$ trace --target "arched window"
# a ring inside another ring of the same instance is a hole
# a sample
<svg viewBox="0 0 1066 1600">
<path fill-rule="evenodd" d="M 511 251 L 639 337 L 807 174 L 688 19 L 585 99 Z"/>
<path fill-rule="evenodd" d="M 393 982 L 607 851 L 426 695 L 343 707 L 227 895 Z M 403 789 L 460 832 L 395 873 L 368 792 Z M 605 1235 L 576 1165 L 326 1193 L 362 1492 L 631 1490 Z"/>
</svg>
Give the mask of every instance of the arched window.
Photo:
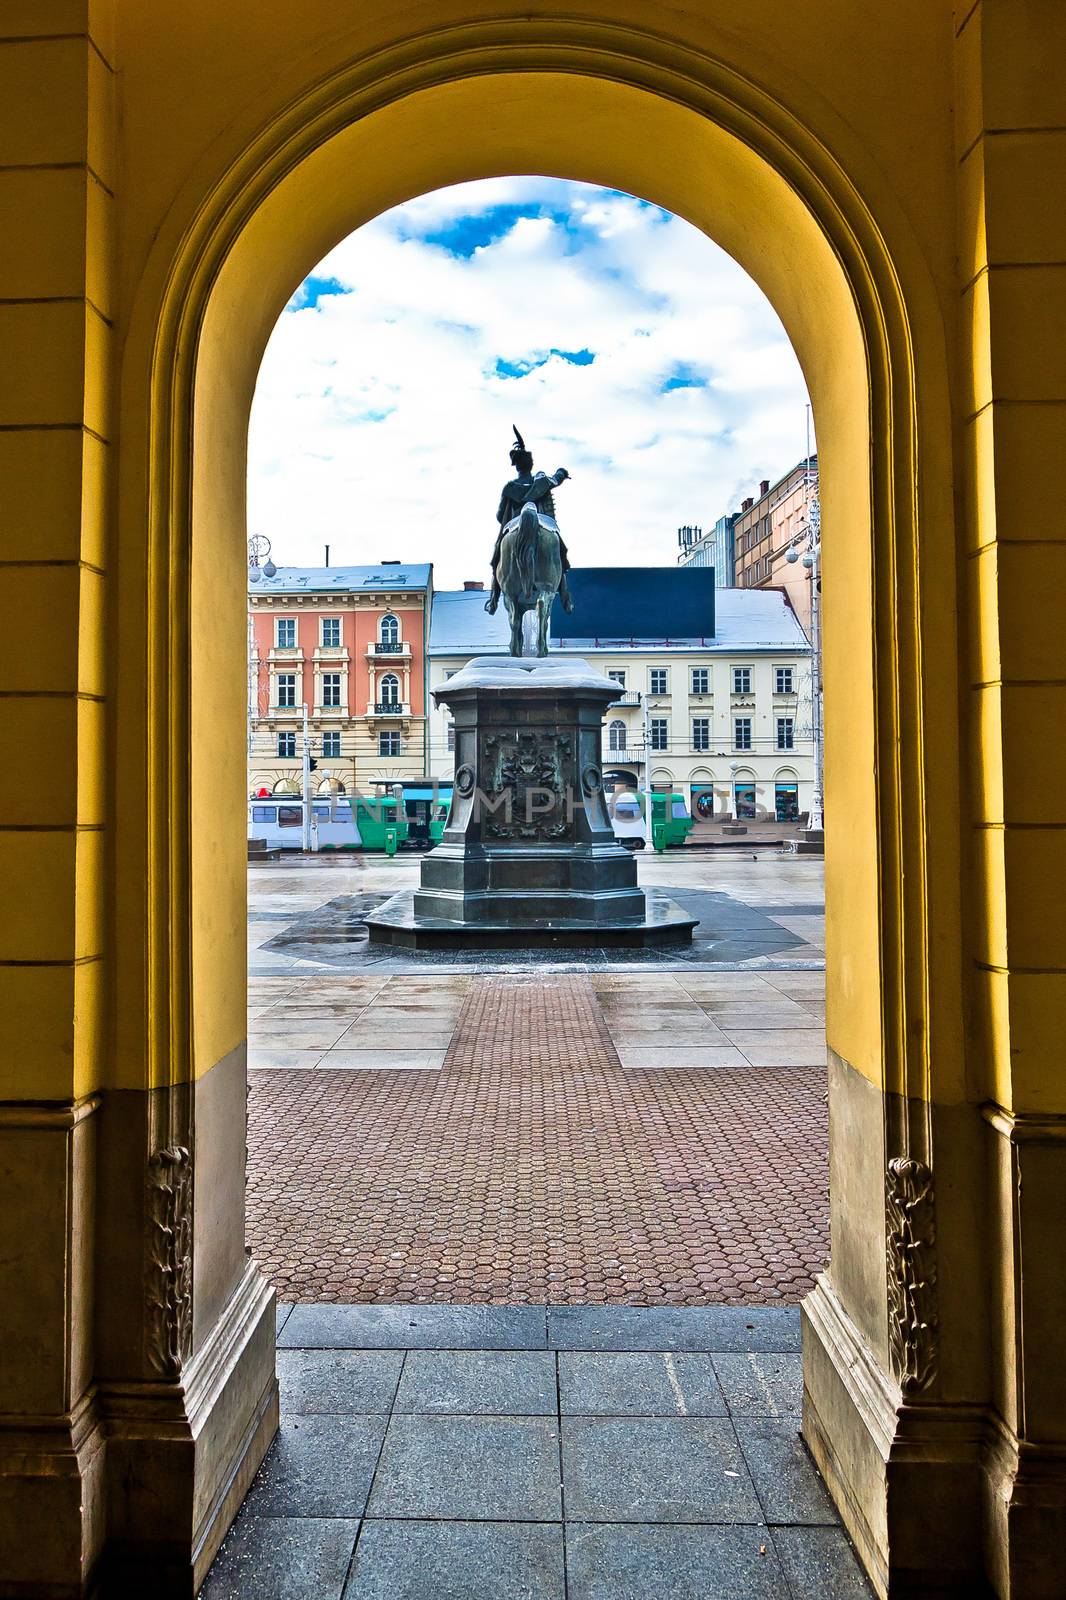
<svg viewBox="0 0 1066 1600">
<path fill-rule="evenodd" d="M 388 613 L 381 618 L 379 637 L 381 644 L 385 646 L 395 646 L 399 643 L 400 635 L 399 622 L 395 615 Z"/>
<path fill-rule="evenodd" d="M 379 685 L 380 695 L 380 704 L 385 705 L 396 705 L 400 704 L 399 679 L 395 674 L 387 673 L 382 678 Z"/>
<path fill-rule="evenodd" d="M 614 752 L 620 752 L 626 750 L 626 726 L 623 720 L 615 719 L 610 722 L 608 730 L 609 741 L 609 751 Z"/>
</svg>

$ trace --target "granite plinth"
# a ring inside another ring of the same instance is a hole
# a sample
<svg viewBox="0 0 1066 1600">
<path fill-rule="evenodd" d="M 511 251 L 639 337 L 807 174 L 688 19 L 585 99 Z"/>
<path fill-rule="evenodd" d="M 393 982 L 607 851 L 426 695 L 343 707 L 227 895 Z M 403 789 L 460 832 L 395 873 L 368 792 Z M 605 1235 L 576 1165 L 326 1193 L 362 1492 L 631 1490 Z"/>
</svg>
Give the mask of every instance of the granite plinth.
<svg viewBox="0 0 1066 1600">
<path fill-rule="evenodd" d="M 370 941 L 427 950 L 608 946 L 638 948 L 689 941 L 697 921 L 661 895 L 648 895 L 638 886 L 636 857 L 616 840 L 606 801 L 601 763 L 603 716 L 620 691 L 618 685 L 580 660 L 555 661 L 541 658 L 477 657 L 433 694 L 452 711 L 455 734 L 455 765 L 452 806 L 441 844 L 422 860 L 419 889 L 397 895 L 366 918 Z"/>
<path fill-rule="evenodd" d="M 458 950 L 534 948 L 653 948 L 690 942 L 699 920 L 688 915 L 676 902 L 652 890 L 637 890 L 644 900 L 644 915 L 638 919 L 569 920 L 544 918 L 538 922 L 466 921 L 420 915 L 415 908 L 416 891 L 404 890 L 393 896 L 367 918 L 370 942 L 418 950 Z"/>
</svg>

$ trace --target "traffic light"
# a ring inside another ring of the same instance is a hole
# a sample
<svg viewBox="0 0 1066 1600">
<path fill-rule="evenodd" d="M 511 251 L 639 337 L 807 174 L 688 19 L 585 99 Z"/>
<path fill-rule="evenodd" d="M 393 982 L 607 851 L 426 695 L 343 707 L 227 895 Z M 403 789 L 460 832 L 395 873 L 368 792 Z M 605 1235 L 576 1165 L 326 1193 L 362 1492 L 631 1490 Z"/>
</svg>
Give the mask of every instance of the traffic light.
<svg viewBox="0 0 1066 1600">
<path fill-rule="evenodd" d="M 309 755 L 309 764 L 308 762 L 309 772 L 313 773 L 317 768 L 318 763 L 316 759 L 313 755 Z"/>
</svg>

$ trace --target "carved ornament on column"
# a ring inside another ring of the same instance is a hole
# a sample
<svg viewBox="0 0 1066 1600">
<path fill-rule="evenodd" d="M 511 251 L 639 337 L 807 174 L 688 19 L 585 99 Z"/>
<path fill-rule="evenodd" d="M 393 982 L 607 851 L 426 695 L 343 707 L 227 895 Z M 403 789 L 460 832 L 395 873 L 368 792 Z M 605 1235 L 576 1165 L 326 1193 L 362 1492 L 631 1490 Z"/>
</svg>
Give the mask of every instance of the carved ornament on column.
<svg viewBox="0 0 1066 1600">
<path fill-rule="evenodd" d="M 926 1390 L 935 1377 L 937 1366 L 936 1330 L 937 1320 L 933 1175 L 926 1163 L 907 1155 L 894 1158 L 888 1163 L 886 1189 L 887 1219 L 887 1277 L 890 1349 L 895 1373 L 905 1398 Z"/>
<path fill-rule="evenodd" d="M 189 1149 L 176 1143 L 159 1149 L 149 1162 L 147 1180 L 146 1297 L 146 1352 L 151 1369 L 166 1377 L 177 1377 L 190 1352 L 192 1331 L 192 1165 Z"/>
</svg>

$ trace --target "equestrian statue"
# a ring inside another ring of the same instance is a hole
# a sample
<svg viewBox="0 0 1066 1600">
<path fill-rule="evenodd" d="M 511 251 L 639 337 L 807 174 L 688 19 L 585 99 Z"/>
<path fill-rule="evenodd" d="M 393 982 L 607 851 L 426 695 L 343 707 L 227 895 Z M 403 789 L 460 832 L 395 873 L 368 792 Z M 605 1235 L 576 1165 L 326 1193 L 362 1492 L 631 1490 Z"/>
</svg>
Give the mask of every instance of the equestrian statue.
<svg viewBox="0 0 1066 1600">
<path fill-rule="evenodd" d="M 547 656 L 549 616 L 557 592 L 567 613 L 574 610 L 566 579 L 570 564 L 556 521 L 553 492 L 570 476 L 562 467 L 550 476 L 541 471 L 533 473 L 533 457 L 515 426 L 515 442 L 509 455 L 516 474 L 504 487 L 496 517 L 500 525 L 492 560 L 493 585 L 485 609 L 491 614 L 496 612 L 502 594 L 511 624 L 510 655 L 523 655 L 523 617 L 527 611 L 535 611 L 537 620 L 537 656 Z"/>
</svg>

